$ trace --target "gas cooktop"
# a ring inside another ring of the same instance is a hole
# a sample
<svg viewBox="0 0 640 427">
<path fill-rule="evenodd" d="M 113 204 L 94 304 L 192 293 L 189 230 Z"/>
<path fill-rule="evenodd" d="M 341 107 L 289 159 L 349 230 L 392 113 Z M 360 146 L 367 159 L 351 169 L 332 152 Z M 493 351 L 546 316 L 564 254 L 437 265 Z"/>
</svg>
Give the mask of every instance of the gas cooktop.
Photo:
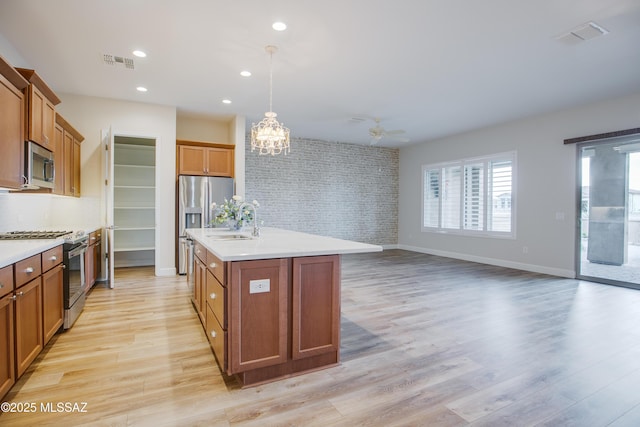
<svg viewBox="0 0 640 427">
<path fill-rule="evenodd" d="M 65 244 L 77 244 L 87 240 L 88 236 L 83 230 L 77 231 L 57 231 L 53 230 L 49 231 L 45 230 L 46 231 L 15 231 L 0 233 L 0 240 L 24 240 L 47 239 L 52 239 L 63 238 Z"/>
<path fill-rule="evenodd" d="M 73 233 L 70 231 L 11 231 L 13 232 L 0 233 L 0 240 L 14 240 L 37 239 L 53 239 L 67 235 Z"/>
</svg>

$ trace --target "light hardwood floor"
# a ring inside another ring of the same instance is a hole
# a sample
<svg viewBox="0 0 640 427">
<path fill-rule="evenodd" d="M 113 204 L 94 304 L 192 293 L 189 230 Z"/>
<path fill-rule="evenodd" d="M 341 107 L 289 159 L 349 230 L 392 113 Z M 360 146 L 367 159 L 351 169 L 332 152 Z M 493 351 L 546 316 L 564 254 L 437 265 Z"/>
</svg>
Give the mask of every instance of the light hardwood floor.
<svg viewBox="0 0 640 427">
<path fill-rule="evenodd" d="M 569 426 L 640 426 L 640 291 L 529 273 L 390 249 L 382 253 L 343 256 L 342 279 L 342 362 L 340 366 L 252 388 L 240 389 L 234 380 L 221 376 L 189 299 L 185 277 L 155 278 L 149 269 L 117 271 L 117 290 L 96 287 L 89 296 L 85 310 L 72 330 L 58 335 L 3 400 L 14 403 L 37 403 L 37 413 L 0 415 L 0 425 L 111 426 L 216 426 L 239 425 L 272 426 Z M 86 402 L 86 413 L 41 412 L 40 404 L 49 402 Z"/>
</svg>

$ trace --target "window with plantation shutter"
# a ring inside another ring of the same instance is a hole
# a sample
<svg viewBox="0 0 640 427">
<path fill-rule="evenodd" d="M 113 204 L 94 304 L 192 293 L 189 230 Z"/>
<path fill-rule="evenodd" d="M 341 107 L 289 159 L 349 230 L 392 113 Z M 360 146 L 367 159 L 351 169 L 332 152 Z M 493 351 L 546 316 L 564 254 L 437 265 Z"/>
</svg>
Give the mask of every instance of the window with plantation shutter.
<svg viewBox="0 0 640 427">
<path fill-rule="evenodd" d="M 466 159 L 448 163 L 423 166 L 423 200 L 422 225 L 423 231 L 435 231 L 499 237 L 514 237 L 514 204 L 512 200 L 514 190 L 515 151 L 480 158 Z"/>
</svg>

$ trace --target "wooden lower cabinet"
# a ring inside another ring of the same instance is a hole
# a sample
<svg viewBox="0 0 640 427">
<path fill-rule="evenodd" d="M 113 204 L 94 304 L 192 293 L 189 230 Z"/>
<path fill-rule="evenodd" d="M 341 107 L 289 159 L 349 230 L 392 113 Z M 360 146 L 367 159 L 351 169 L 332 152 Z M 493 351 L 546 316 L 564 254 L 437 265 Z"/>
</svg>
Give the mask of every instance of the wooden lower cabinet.
<svg viewBox="0 0 640 427">
<path fill-rule="evenodd" d="M 339 362 L 340 331 L 340 255 L 225 262 L 221 263 L 216 260 L 204 266 L 204 273 L 196 273 L 205 276 L 204 303 L 205 318 L 202 322 L 221 370 L 229 375 L 236 375 L 245 386 L 258 384 L 280 378 L 334 365 Z M 196 257 L 195 272 L 204 264 Z M 211 260 L 212 254 L 208 253 L 207 259 Z"/>
<path fill-rule="evenodd" d="M 204 293 L 206 290 L 206 266 L 198 257 L 194 257 L 195 261 L 193 275 L 194 273 L 194 287 L 192 301 L 202 324 L 206 324 L 206 313 L 204 305 Z"/>
<path fill-rule="evenodd" d="M 340 257 L 336 255 L 326 256 L 306 257 L 293 259 L 292 300 L 292 359 L 298 359 L 339 351 L 340 334 Z"/>
<path fill-rule="evenodd" d="M 287 259 L 264 260 L 231 262 L 228 329 L 229 333 L 228 366 L 227 373 L 234 374 L 257 368 L 274 365 L 286 362 L 288 354 L 288 264 Z M 259 292 L 255 285 L 259 280 L 264 288 L 268 280 L 268 291 Z"/>
<path fill-rule="evenodd" d="M 228 343 L 228 339 L 227 332 L 222 328 L 211 307 L 207 304 L 206 309 L 206 327 L 207 337 L 212 348 L 219 365 L 220 367 L 226 366 L 227 362 L 226 354 L 226 350 Z"/>
<path fill-rule="evenodd" d="M 42 274 L 42 295 L 43 329 L 43 345 L 46 345 L 61 327 L 64 319 L 63 284 L 63 268 L 62 264 L 58 264 L 57 266 Z"/>
<path fill-rule="evenodd" d="M 17 377 L 21 376 L 43 348 L 42 292 L 42 279 L 39 275 L 39 277 L 16 289 L 15 312 L 15 331 L 16 343 L 15 348 Z"/>
<path fill-rule="evenodd" d="M 16 381 L 14 355 L 15 350 L 14 345 L 14 304 L 13 295 L 12 293 L 0 298 L 0 398 L 6 394 Z"/>
<path fill-rule="evenodd" d="M 100 276 L 101 272 L 102 257 L 101 234 L 101 230 L 91 232 L 89 236 L 87 249 L 84 256 L 85 258 L 85 270 L 86 292 L 93 287 Z"/>
<path fill-rule="evenodd" d="M 53 336 L 61 328 L 64 318 L 63 285 L 63 247 L 60 245 L 36 255 L 21 260 L 12 265 L 0 269 L 0 399 L 6 394 L 18 378 L 23 374 Z"/>
</svg>

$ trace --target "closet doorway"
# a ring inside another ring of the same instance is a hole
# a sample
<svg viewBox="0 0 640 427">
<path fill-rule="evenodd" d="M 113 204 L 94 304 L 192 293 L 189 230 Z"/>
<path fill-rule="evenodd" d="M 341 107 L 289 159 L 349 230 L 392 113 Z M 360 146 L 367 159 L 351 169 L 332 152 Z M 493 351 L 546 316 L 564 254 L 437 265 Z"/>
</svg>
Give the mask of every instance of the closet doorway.
<svg viewBox="0 0 640 427">
<path fill-rule="evenodd" d="M 588 141 L 578 144 L 579 198 L 579 231 L 577 237 L 577 276 L 581 279 L 640 289 L 640 134 L 622 136 Z"/>
<path fill-rule="evenodd" d="M 156 138 L 114 134 L 110 133 L 105 149 L 106 153 L 105 170 L 105 213 L 107 226 L 109 287 L 113 287 L 114 268 L 152 266 L 156 265 L 156 235 L 157 231 L 156 186 Z"/>
</svg>

